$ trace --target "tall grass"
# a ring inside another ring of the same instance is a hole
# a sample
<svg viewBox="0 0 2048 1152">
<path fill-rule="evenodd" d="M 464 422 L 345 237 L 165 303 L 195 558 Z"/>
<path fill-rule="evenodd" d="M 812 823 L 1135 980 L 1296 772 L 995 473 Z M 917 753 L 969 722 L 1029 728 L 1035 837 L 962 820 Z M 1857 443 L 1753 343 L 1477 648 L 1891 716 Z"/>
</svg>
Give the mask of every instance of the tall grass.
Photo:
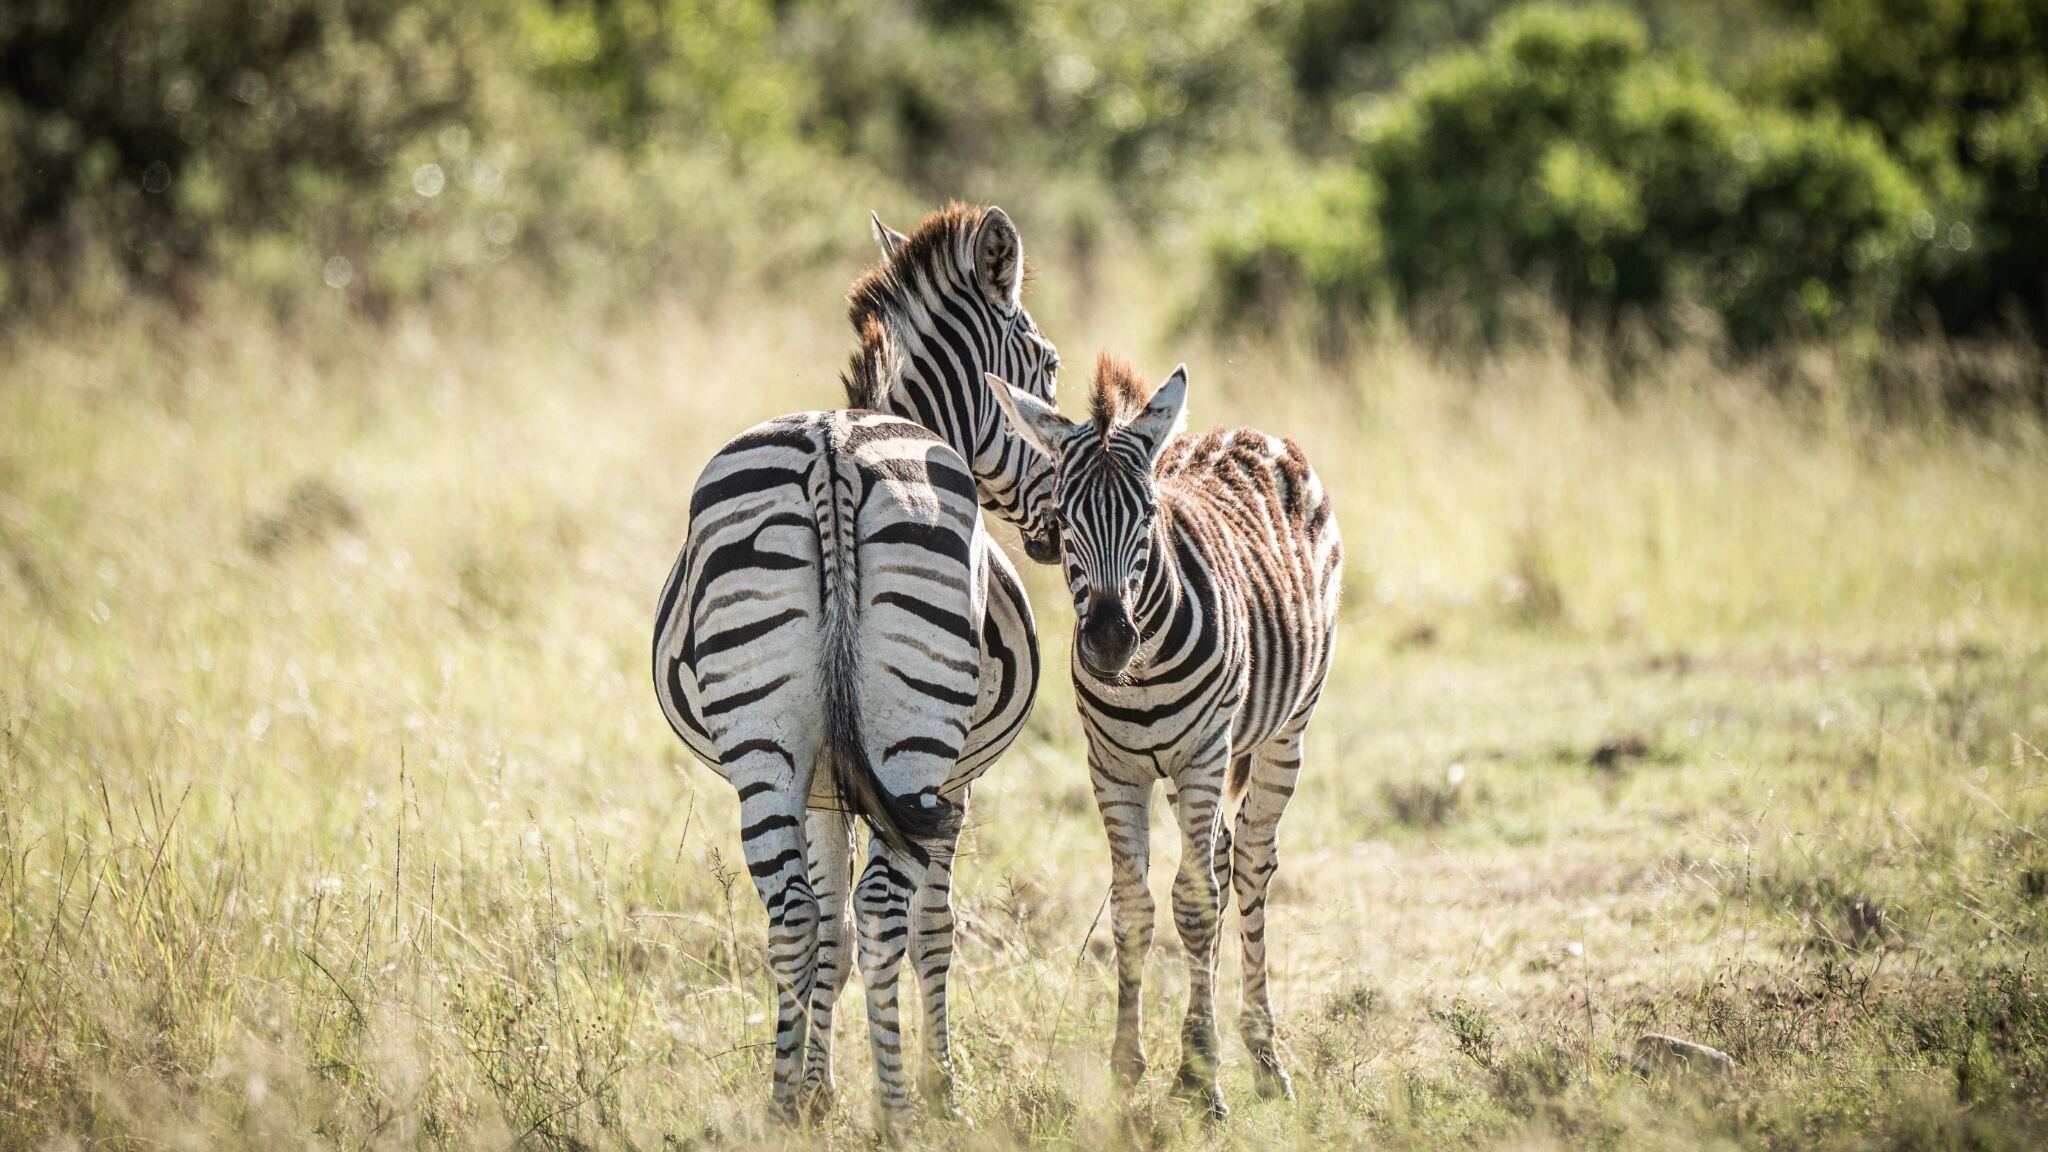
<svg viewBox="0 0 2048 1152">
<path fill-rule="evenodd" d="M 835 402 L 847 339 L 836 278 L 778 295 L 588 315 L 525 291 L 368 321 L 314 307 L 288 317 L 223 295 L 190 324 L 147 315 L 14 334 L 0 359 L 0 1144 L 610 1146 L 782 1141 L 761 1119 L 770 1028 L 759 909 L 740 868 L 732 796 L 667 733 L 645 679 L 647 628 L 702 459 L 755 419 Z M 1163 340 L 1157 269 L 1116 265 L 1086 294 L 1046 283 L 1033 308 L 1074 364 L 1102 345 L 1156 372 L 1189 361 L 1195 421 L 1247 422 L 1300 440 L 1335 494 L 1352 561 L 1343 648 L 1287 843 L 1274 933 L 1284 1031 L 1304 1087 L 1297 1108 L 1243 1107 L 1224 1142 L 1642 1141 L 1663 1130 L 1738 1144 L 2023 1130 L 2048 1099 L 2039 876 L 2048 625 L 2048 449 L 2038 429 L 1883 428 L 1755 372 L 1673 352 L 1626 381 L 1559 343 L 1468 362 L 1385 341 L 1338 368 L 1268 345 Z M 1105 861 L 1062 669 L 1071 617 L 1055 578 L 1032 574 L 1051 679 L 1026 739 L 976 792 L 955 997 L 970 1132 L 935 1121 L 915 1137 L 934 1144 L 1204 1140 L 1156 1085 L 1123 1110 L 1106 1072 Z M 1634 1029 L 1656 1023 L 1726 1044 L 1750 1067 L 1737 1119 L 1632 1079 L 1621 1061 Z M 840 1031 L 842 1102 L 822 1136 L 864 1140 L 867 1073 L 856 987 Z M 1179 964 L 1154 964 L 1153 1044 L 1171 1048 Z"/>
</svg>

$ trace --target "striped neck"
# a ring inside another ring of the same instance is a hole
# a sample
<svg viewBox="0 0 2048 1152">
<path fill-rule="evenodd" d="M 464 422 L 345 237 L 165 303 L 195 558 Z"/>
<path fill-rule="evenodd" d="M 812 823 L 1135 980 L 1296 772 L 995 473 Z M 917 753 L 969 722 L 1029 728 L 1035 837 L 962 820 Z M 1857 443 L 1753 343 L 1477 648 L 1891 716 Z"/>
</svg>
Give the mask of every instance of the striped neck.
<svg viewBox="0 0 2048 1152">
<path fill-rule="evenodd" d="M 972 283 L 934 275 L 862 325 L 862 343 L 849 374 L 849 394 L 862 390 L 857 402 L 921 424 L 940 436 L 970 466 L 982 506 L 1006 521 L 1022 526 L 1034 523 L 1033 492 L 1041 498 L 1050 490 L 1050 462 L 1037 457 L 1007 426 L 982 377 L 988 372 L 1010 381 L 1043 377 L 1043 366 L 1025 361 L 1036 349 L 1035 343 L 1008 338 L 1007 325 L 1018 322 L 961 300 L 961 294 L 973 291 Z"/>
<path fill-rule="evenodd" d="M 986 402 L 982 373 L 996 371 L 993 341 L 976 325 L 959 323 L 957 317 L 937 318 L 921 307 L 913 315 L 898 317 L 902 325 L 887 336 L 901 351 L 893 360 L 897 371 L 884 385 L 884 407 L 893 414 L 917 421 L 942 437 L 969 464 L 978 481 L 985 482 L 1002 469 L 1004 432 L 996 405 Z"/>
<path fill-rule="evenodd" d="M 1174 544 L 1175 507 L 1162 497 L 1150 537 L 1147 569 L 1135 602 L 1133 615 L 1140 637 L 1135 663 L 1147 663 L 1156 653 L 1156 645 L 1179 609 L 1182 594 L 1181 575 Z"/>
<path fill-rule="evenodd" d="M 1009 429 L 983 378 L 991 373 L 1049 402 L 1055 387 L 1058 353 L 1040 333 L 1021 302 L 1022 248 L 1013 226 L 1000 209 L 979 209 L 955 204 L 930 215 L 909 237 L 882 234 L 885 259 L 856 282 L 848 296 L 849 315 L 860 341 L 844 378 L 849 406 L 883 411 L 918 423 L 935 433 L 970 466 L 981 506 L 1020 529 L 1028 554 L 1044 563 L 1057 553 L 1057 537 L 1050 527 L 1052 467 Z"/>
</svg>

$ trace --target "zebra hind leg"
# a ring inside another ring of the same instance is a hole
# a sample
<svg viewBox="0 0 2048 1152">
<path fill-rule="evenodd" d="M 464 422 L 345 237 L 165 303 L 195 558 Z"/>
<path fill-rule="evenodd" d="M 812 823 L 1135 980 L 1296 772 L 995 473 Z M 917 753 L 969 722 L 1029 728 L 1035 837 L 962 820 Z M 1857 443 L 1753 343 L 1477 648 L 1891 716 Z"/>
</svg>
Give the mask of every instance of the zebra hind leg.
<svg viewBox="0 0 2048 1152">
<path fill-rule="evenodd" d="M 809 1008 L 809 1033 L 802 1083 L 802 1110 L 814 1120 L 828 1112 L 837 1093 L 832 1066 L 834 1008 L 853 967 L 852 867 L 853 857 L 853 822 L 851 816 L 837 811 L 809 810 L 805 818 L 810 855 L 810 882 L 820 907 L 816 977 Z"/>
<path fill-rule="evenodd" d="M 910 959 L 918 978 L 923 1001 L 925 1061 L 920 1073 L 920 1093 L 930 1107 L 946 1115 L 958 1117 L 953 1105 L 955 1068 L 950 1046 L 947 989 L 953 952 L 955 920 L 950 899 L 951 867 L 955 844 L 934 846 L 921 882 L 912 897 Z"/>
<path fill-rule="evenodd" d="M 802 823 L 804 791 L 783 772 L 749 772 L 742 768 L 729 770 L 741 797 L 742 846 L 747 865 L 768 915 L 767 963 L 776 984 L 777 1014 L 773 1080 L 772 1111 L 777 1117 L 794 1120 L 797 1115 L 811 1000 L 816 980 L 819 933 L 819 905 L 812 888 Z"/>
<path fill-rule="evenodd" d="M 1293 1086 L 1277 1050 L 1274 1015 L 1270 1000 L 1265 929 L 1269 885 L 1278 867 L 1277 826 L 1296 785 L 1302 757 L 1302 726 L 1296 723 L 1272 738 L 1255 755 L 1249 787 L 1238 815 L 1232 870 L 1241 919 L 1243 999 L 1240 1029 L 1252 1061 L 1256 1089 L 1263 1098 L 1293 1098 Z"/>
<path fill-rule="evenodd" d="M 902 858 L 878 837 L 871 837 L 868 862 L 856 887 L 854 900 L 859 959 L 867 1004 L 871 1052 L 877 1081 L 880 1121 L 885 1137 L 899 1136 L 907 1121 L 910 1099 L 905 1076 L 899 1008 L 899 977 L 909 931 L 909 901 L 918 884 L 920 865 Z"/>
</svg>

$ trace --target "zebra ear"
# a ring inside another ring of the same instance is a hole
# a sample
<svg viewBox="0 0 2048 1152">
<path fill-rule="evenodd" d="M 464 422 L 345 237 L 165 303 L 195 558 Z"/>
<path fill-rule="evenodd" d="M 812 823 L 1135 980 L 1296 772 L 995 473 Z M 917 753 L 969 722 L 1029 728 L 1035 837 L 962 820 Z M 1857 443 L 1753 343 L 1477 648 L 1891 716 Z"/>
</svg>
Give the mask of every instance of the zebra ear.
<svg viewBox="0 0 2048 1152">
<path fill-rule="evenodd" d="M 890 228 L 881 221 L 877 213 L 871 211 L 871 235 L 886 260 L 909 241 L 905 235 Z"/>
<path fill-rule="evenodd" d="M 984 214 L 975 238 L 974 251 L 976 281 L 990 304 L 1004 313 L 1014 311 L 1021 303 L 1023 255 L 1020 235 L 1007 214 L 998 207 L 991 207 Z"/>
<path fill-rule="evenodd" d="M 1055 460 L 1059 458 L 1062 446 L 1075 426 L 1063 418 L 1054 407 L 1032 395 L 1013 386 L 993 374 L 985 373 L 984 377 L 1008 424 L 1027 444 L 1040 453 Z"/>
<path fill-rule="evenodd" d="M 1153 393 L 1146 406 L 1126 427 L 1127 433 L 1137 437 L 1145 446 L 1151 458 L 1155 461 L 1167 443 L 1184 429 L 1186 422 L 1185 404 L 1187 384 L 1187 369 L 1182 363 Z"/>
</svg>

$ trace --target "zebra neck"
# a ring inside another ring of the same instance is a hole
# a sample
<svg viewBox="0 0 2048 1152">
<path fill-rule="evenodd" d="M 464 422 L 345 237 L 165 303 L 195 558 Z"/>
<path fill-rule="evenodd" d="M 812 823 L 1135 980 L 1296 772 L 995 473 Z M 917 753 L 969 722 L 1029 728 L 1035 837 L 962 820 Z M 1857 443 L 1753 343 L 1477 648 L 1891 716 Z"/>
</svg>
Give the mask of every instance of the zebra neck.
<svg viewBox="0 0 2048 1152">
<path fill-rule="evenodd" d="M 1152 529 L 1146 576 L 1137 596 L 1134 615 L 1139 630 L 1141 650 L 1156 640 L 1165 630 L 1178 608 L 1181 595 L 1181 581 L 1170 528 L 1173 518 L 1169 509 L 1162 507 Z"/>
<path fill-rule="evenodd" d="M 954 342 L 907 324 L 902 330 L 893 334 L 902 353 L 893 358 L 897 371 L 888 383 L 886 398 L 891 413 L 921 424 L 940 436 L 967 463 L 978 484 L 984 488 L 1004 472 L 1004 442 L 999 417 L 992 404 L 982 404 L 980 376 L 989 358 L 970 333 Z"/>
</svg>

